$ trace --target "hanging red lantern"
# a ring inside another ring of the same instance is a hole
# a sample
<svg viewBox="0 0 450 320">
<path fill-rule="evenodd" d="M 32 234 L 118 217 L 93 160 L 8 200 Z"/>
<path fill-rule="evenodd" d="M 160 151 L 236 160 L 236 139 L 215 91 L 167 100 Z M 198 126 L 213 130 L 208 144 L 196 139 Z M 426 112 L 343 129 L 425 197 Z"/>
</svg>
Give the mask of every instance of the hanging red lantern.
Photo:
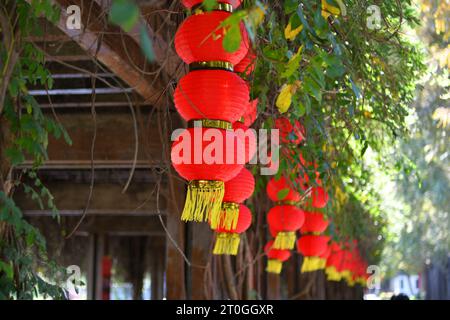
<svg viewBox="0 0 450 320">
<path fill-rule="evenodd" d="M 225 28 L 221 26 L 222 22 L 230 16 L 231 12 L 221 11 L 211 11 L 189 16 L 180 26 L 175 36 L 175 48 L 177 53 L 185 63 L 190 64 L 194 63 L 215 62 L 226 62 L 231 64 L 231 67 L 237 64 L 244 58 L 248 51 L 249 46 L 247 33 L 243 24 L 241 24 L 241 40 L 239 48 L 235 51 L 231 53 L 225 50 L 222 41 L 224 37 Z M 207 64 L 211 66 L 215 65 Z"/>
<path fill-rule="evenodd" d="M 268 263 L 266 269 L 267 272 L 271 273 L 280 274 L 282 269 L 282 264 L 290 258 L 291 254 L 292 253 L 288 250 L 282 250 L 273 248 L 274 242 L 273 240 L 268 242 L 264 248 L 264 252 L 265 252 L 268 258 Z"/>
<path fill-rule="evenodd" d="M 331 251 L 326 263 L 326 267 L 325 272 L 327 275 L 327 280 L 330 281 L 340 281 L 342 278 L 340 271 L 342 269 L 343 257 L 344 257 L 343 252 L 341 248 L 337 243 L 333 242 L 331 242 L 330 249 Z"/>
<path fill-rule="evenodd" d="M 275 177 L 270 179 L 267 185 L 266 190 L 269 197 L 272 201 L 277 202 L 289 202 L 293 203 L 298 202 L 301 198 L 300 194 L 292 189 L 287 180 L 284 176 L 280 176 L 280 178 L 276 181 Z"/>
<path fill-rule="evenodd" d="M 247 76 L 248 76 L 254 71 L 256 64 L 256 59 L 257 57 L 253 49 L 250 47 L 246 55 L 239 63 L 235 65 L 234 70 L 235 72 L 242 73 Z"/>
<path fill-rule="evenodd" d="M 197 5 L 198 5 L 202 4 L 204 0 L 183 0 L 181 1 L 184 6 L 189 9 Z M 241 4 L 242 0 L 217 0 L 218 3 L 222 3 L 229 4 L 235 8 L 236 8 Z"/>
<path fill-rule="evenodd" d="M 301 232 L 304 233 L 320 233 L 324 232 L 327 228 L 329 224 L 329 220 L 325 219 L 323 214 L 319 212 L 315 212 L 305 211 L 305 221 L 302 227 L 301 228 Z"/>
<path fill-rule="evenodd" d="M 233 123 L 239 120 L 242 116 L 245 110 L 243 106 L 248 104 L 249 98 L 249 93 L 248 88 L 244 80 L 239 77 L 235 73 L 223 70 L 198 70 L 189 73 L 180 80 L 174 93 L 174 102 L 177 110 L 186 121 L 195 120 L 204 118 L 216 120 L 222 120 Z"/>
<path fill-rule="evenodd" d="M 253 194 L 255 184 L 254 177 L 248 169 L 244 168 L 236 176 L 225 183 L 225 191 L 222 204 L 222 209 L 220 214 L 215 216 L 209 221 L 212 229 L 224 228 L 230 230 L 236 228 L 239 215 L 240 203 L 242 203 Z"/>
<path fill-rule="evenodd" d="M 277 205 L 269 210 L 267 217 L 268 223 L 272 231 L 276 233 L 276 237 L 274 241 L 274 249 L 293 249 L 295 245 L 295 238 L 296 240 L 295 232 L 300 229 L 304 222 L 304 211 L 295 206 L 291 205 Z"/>
<path fill-rule="evenodd" d="M 238 138 L 236 142 L 242 142 L 236 146 L 236 151 L 239 163 L 247 163 L 253 158 L 256 153 L 257 147 L 257 138 L 254 130 L 249 128 L 244 124 L 240 121 L 233 123 L 233 129 Z"/>
<path fill-rule="evenodd" d="M 274 128 L 279 130 L 279 134 L 281 139 L 281 143 L 286 144 L 290 144 L 297 145 L 301 143 L 305 139 L 306 133 L 304 126 L 297 120 L 292 123 L 288 118 L 282 117 L 276 119 L 274 124 Z"/>
<path fill-rule="evenodd" d="M 322 208 L 326 206 L 329 199 L 329 197 L 327 193 L 323 187 L 317 186 L 319 187 L 313 187 L 311 191 L 311 205 L 316 208 Z"/>
<path fill-rule="evenodd" d="M 250 127 L 255 121 L 257 117 L 257 115 L 258 109 L 257 111 L 258 103 L 258 99 L 254 99 L 249 102 L 248 106 L 245 111 L 243 116 L 242 117 L 244 125 L 245 125 L 248 127 Z"/>
<path fill-rule="evenodd" d="M 320 257 L 327 249 L 327 245 L 330 237 L 321 235 L 303 235 L 297 242 L 297 249 L 304 257 L 301 269 L 301 272 L 310 272 L 315 271 L 320 269 L 323 264 L 322 260 Z"/>
<path fill-rule="evenodd" d="M 236 135 L 229 130 L 202 128 L 189 128 L 184 130 L 172 145 L 171 158 L 173 166 L 180 176 L 189 181 L 187 195 L 184 209 L 181 217 L 183 221 L 206 221 L 220 213 L 222 201 L 224 194 L 224 183 L 235 177 L 242 170 L 243 165 L 235 163 L 227 163 L 227 153 L 233 154 Z M 223 143 L 206 141 L 203 137 L 210 133 L 215 135 L 218 134 Z M 214 159 L 210 159 L 211 145 L 221 148 Z M 210 163 L 211 160 L 217 161 Z M 226 143 L 230 141 L 233 143 Z"/>
<path fill-rule="evenodd" d="M 220 227 L 215 230 L 216 234 L 216 240 L 215 245 L 213 250 L 213 254 L 218 255 L 226 254 L 231 255 L 236 255 L 238 251 L 240 240 L 240 234 L 246 231 L 250 227 L 252 219 L 252 215 L 250 210 L 245 205 L 239 204 L 239 214 L 236 226 L 230 229 Z"/>
</svg>

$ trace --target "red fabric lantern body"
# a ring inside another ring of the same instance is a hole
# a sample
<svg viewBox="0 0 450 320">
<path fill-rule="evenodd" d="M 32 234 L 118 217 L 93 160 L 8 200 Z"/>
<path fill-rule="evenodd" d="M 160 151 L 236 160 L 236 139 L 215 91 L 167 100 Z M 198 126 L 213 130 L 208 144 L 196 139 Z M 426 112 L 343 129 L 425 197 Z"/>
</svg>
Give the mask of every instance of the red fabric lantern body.
<svg viewBox="0 0 450 320">
<path fill-rule="evenodd" d="M 232 131 L 219 129 L 197 128 L 190 128 L 183 131 L 176 141 L 172 145 L 171 157 L 172 163 L 176 171 L 184 178 L 190 181 L 188 189 L 186 201 L 182 216 L 182 221 L 208 221 L 212 215 L 220 214 L 222 200 L 224 195 L 224 182 L 233 178 L 242 170 L 243 166 L 235 162 L 231 164 L 226 163 L 227 153 L 233 153 L 235 148 L 231 148 L 235 142 L 236 137 Z M 206 138 L 209 134 L 217 139 L 217 141 L 206 141 Z M 213 150 L 210 146 L 216 146 L 220 149 Z M 211 159 L 210 155 L 217 155 Z M 217 160 L 212 163 L 206 161 Z M 232 143 L 225 143 L 230 140 Z M 216 156 L 221 153 L 221 156 Z"/>
<path fill-rule="evenodd" d="M 329 221 L 325 219 L 322 213 L 318 212 L 313 212 L 305 211 L 305 221 L 302 227 L 301 228 L 301 232 L 304 233 L 320 233 L 324 232 L 327 228 L 328 227 Z"/>
<path fill-rule="evenodd" d="M 249 92 L 245 81 L 235 74 L 235 73 L 223 70 L 197 70 L 189 73 L 181 79 L 174 93 L 174 102 L 177 110 L 186 121 L 200 119 L 204 118 L 216 120 L 222 120 L 233 123 L 240 119 L 246 109 L 242 108 L 249 102 Z"/>
<path fill-rule="evenodd" d="M 341 270 L 342 270 L 343 259 L 344 257 L 343 252 L 340 246 L 336 243 L 332 242 L 330 246 L 331 252 L 327 260 L 326 265 L 325 273 L 327 274 L 327 280 L 332 281 L 339 281 L 342 279 L 342 275 L 340 271 Z"/>
<path fill-rule="evenodd" d="M 248 51 L 249 46 L 247 33 L 243 24 L 241 26 L 241 39 L 240 47 L 233 53 L 228 52 L 224 49 L 222 41 L 224 37 L 224 28 L 220 27 L 221 23 L 232 14 L 224 11 L 212 11 L 199 14 L 195 14 L 188 17 L 179 28 L 175 37 L 175 48 L 177 53 L 185 63 L 190 64 L 196 62 L 219 61 L 229 62 L 234 66 L 244 58 Z"/>
<path fill-rule="evenodd" d="M 301 198 L 300 194 L 292 189 L 288 183 L 286 178 L 282 175 L 278 181 L 274 178 L 270 179 L 267 185 L 266 190 L 268 195 L 271 200 L 275 202 L 279 201 L 298 202 Z M 284 196 L 285 192 L 288 188 L 289 192 Z"/>
<path fill-rule="evenodd" d="M 266 269 L 267 272 L 271 273 L 275 273 L 277 274 L 281 273 L 282 267 L 282 263 L 286 261 L 290 258 L 291 254 L 292 253 L 288 250 L 282 250 L 273 248 L 274 244 L 274 241 L 269 241 L 266 245 L 264 249 L 265 252 L 268 257 L 268 263 Z"/>
<path fill-rule="evenodd" d="M 249 128 L 242 123 L 238 121 L 233 124 L 233 129 L 235 134 L 240 138 L 236 140 L 244 143 L 236 146 L 236 150 L 237 156 L 240 162 L 247 163 L 253 158 L 256 152 L 257 146 L 257 138 L 254 130 Z"/>
<path fill-rule="evenodd" d="M 181 0 L 182 4 L 187 8 L 192 8 L 192 7 L 203 3 L 204 0 Z M 233 8 L 237 8 L 240 5 L 242 1 L 240 0 L 219 0 L 216 2 L 220 3 L 224 3 L 229 4 L 233 6 Z"/>
<path fill-rule="evenodd" d="M 244 125 L 248 127 L 250 127 L 255 121 L 257 117 L 257 115 L 258 99 L 254 99 L 249 102 L 247 107 L 243 116 L 242 115 Z"/>
<path fill-rule="evenodd" d="M 325 253 L 327 250 L 329 238 L 328 236 L 318 235 L 303 235 L 297 242 L 297 249 L 304 257 L 301 269 L 301 273 L 307 272 L 311 272 L 325 268 L 326 260 L 320 257 Z"/>
<path fill-rule="evenodd" d="M 274 128 L 279 130 L 280 137 L 283 144 L 292 144 L 297 145 L 301 143 L 304 139 L 306 134 L 305 130 L 298 120 L 295 120 L 292 125 L 291 121 L 287 118 L 282 117 L 275 120 Z"/>
<path fill-rule="evenodd" d="M 328 201 L 329 197 L 326 191 L 321 187 L 313 187 L 311 191 L 311 205 L 316 208 L 321 208 L 325 207 Z"/>
<path fill-rule="evenodd" d="M 213 254 L 218 255 L 227 254 L 232 255 L 236 255 L 238 251 L 240 240 L 239 234 L 243 233 L 250 227 L 252 219 L 252 215 L 250 210 L 246 206 L 241 204 L 239 207 L 239 215 L 237 223 L 235 228 L 229 229 L 223 228 L 219 228 L 215 230 L 217 235 L 215 245 L 213 250 Z"/>
<path fill-rule="evenodd" d="M 295 206 L 291 205 L 279 205 L 270 209 L 267 215 L 267 219 L 270 226 L 271 230 L 277 233 L 274 243 L 274 249 L 292 249 L 295 244 L 295 231 L 299 229 L 303 225 L 304 221 L 304 211 Z"/>
<path fill-rule="evenodd" d="M 255 184 L 254 177 L 248 169 L 244 168 L 234 178 L 226 182 L 225 183 L 225 191 L 223 200 L 221 213 L 209 221 L 212 229 L 226 228 L 224 229 L 229 230 L 236 228 L 240 214 L 240 208 L 239 204 L 243 202 L 253 194 Z"/>
<path fill-rule="evenodd" d="M 249 49 L 245 57 L 236 65 L 235 64 L 234 71 L 237 72 L 242 73 L 248 76 L 254 71 L 256 64 L 256 59 L 257 57 L 252 48 L 249 48 Z"/>
</svg>

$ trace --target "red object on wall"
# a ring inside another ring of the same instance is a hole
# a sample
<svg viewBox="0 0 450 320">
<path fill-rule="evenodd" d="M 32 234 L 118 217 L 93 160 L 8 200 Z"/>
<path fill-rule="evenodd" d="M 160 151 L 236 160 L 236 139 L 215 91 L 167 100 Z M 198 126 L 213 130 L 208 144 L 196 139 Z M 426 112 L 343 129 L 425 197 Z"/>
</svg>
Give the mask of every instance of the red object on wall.
<svg viewBox="0 0 450 320">
<path fill-rule="evenodd" d="M 295 202 L 299 201 L 301 197 L 299 193 L 293 190 L 291 186 L 288 183 L 287 179 L 283 176 L 281 176 L 280 179 L 276 180 L 275 177 L 270 179 L 266 187 L 267 194 L 271 200 L 275 202 L 280 201 L 291 201 Z M 283 194 L 288 188 L 289 192 L 285 196 L 280 198 Z"/>
<path fill-rule="evenodd" d="M 235 52 L 231 53 L 225 50 L 222 41 L 224 37 L 224 28 L 220 27 L 221 23 L 232 14 L 224 11 L 212 11 L 199 14 L 195 14 L 188 17 L 180 26 L 175 36 L 175 48 L 177 53 L 185 63 L 190 64 L 194 62 L 219 61 L 223 61 L 230 62 L 233 66 L 240 62 L 246 55 L 249 47 L 248 36 L 243 24 L 241 24 L 241 41 L 240 46 Z"/>
<path fill-rule="evenodd" d="M 206 118 L 216 120 L 224 120 L 233 123 L 239 120 L 245 112 L 244 106 L 248 104 L 249 98 L 249 91 L 245 81 L 233 72 L 222 70 L 198 70 L 189 73 L 181 78 L 174 93 L 174 102 L 177 110 L 186 121 Z"/>
<path fill-rule="evenodd" d="M 305 211 L 305 221 L 302 227 L 301 228 L 301 232 L 304 233 L 311 233 L 316 232 L 320 233 L 324 232 L 327 228 L 329 224 L 328 220 L 324 218 L 323 214 L 319 212 L 315 212 Z"/>
<path fill-rule="evenodd" d="M 193 6 L 201 4 L 204 0 L 181 0 L 182 4 L 187 8 L 192 8 Z M 233 6 L 233 8 L 236 8 L 241 4 L 242 0 L 219 0 L 216 2 L 221 3 L 225 3 L 229 4 Z"/>
</svg>

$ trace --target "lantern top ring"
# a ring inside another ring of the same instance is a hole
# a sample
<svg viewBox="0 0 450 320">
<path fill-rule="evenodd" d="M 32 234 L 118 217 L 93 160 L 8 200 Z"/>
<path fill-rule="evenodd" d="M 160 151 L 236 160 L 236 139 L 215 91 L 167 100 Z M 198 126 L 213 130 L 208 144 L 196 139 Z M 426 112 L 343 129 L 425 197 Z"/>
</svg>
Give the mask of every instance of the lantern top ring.
<svg viewBox="0 0 450 320">
<path fill-rule="evenodd" d="M 239 205 L 238 203 L 230 202 L 223 202 L 222 205 L 222 209 L 239 209 Z"/>
<path fill-rule="evenodd" d="M 201 61 L 199 62 L 194 62 L 190 64 L 189 65 L 189 71 L 202 70 L 220 69 L 232 72 L 234 71 L 234 67 L 233 66 L 230 62 L 226 61 Z"/>
<path fill-rule="evenodd" d="M 223 11 L 231 13 L 233 12 L 233 7 L 231 4 L 227 3 L 221 3 L 219 2 L 214 5 L 212 9 L 214 11 Z M 197 5 L 191 8 L 191 12 L 193 12 L 193 14 L 202 14 L 206 11 L 201 3 Z"/>
<path fill-rule="evenodd" d="M 208 128 L 213 128 L 227 130 L 231 130 L 233 125 L 229 122 L 223 120 L 203 119 L 198 119 L 196 120 L 192 120 L 188 121 L 188 127 L 191 128 L 199 127 Z"/>
<path fill-rule="evenodd" d="M 207 190 L 216 189 L 222 189 L 224 185 L 224 183 L 223 181 L 215 180 L 193 180 L 189 182 L 189 185 L 194 188 L 200 189 L 209 189 Z"/>
<path fill-rule="evenodd" d="M 298 202 L 289 200 L 284 200 L 286 201 L 279 201 L 275 202 L 275 205 L 288 205 L 297 206 L 298 204 Z"/>
</svg>

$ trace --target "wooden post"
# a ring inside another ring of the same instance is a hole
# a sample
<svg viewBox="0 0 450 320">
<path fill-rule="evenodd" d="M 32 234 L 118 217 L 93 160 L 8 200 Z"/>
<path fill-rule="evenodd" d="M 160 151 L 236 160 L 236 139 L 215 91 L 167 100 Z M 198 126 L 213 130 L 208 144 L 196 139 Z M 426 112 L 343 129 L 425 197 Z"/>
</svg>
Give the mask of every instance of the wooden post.
<svg viewBox="0 0 450 320">
<path fill-rule="evenodd" d="M 102 266 L 101 262 L 104 252 L 104 234 L 91 234 L 89 237 L 89 247 L 88 276 L 87 280 L 88 294 L 88 300 L 101 300 L 102 298 Z"/>
</svg>

